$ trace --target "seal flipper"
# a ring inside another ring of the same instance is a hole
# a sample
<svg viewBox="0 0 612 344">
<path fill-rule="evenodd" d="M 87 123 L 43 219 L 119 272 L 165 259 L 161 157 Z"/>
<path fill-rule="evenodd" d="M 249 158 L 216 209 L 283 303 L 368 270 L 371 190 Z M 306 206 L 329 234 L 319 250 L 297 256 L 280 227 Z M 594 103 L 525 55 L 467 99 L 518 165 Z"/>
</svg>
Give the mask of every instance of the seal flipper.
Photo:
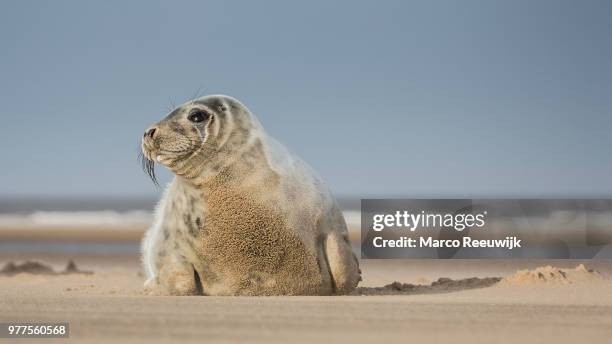
<svg viewBox="0 0 612 344">
<path fill-rule="evenodd" d="M 333 231 L 328 234 L 324 245 L 328 263 L 332 278 L 335 294 L 347 294 L 353 291 L 361 279 L 361 273 L 357 259 L 353 253 L 348 242 L 348 236 L 347 232 L 341 233 Z"/>
<path fill-rule="evenodd" d="M 197 295 L 203 295 L 203 288 L 201 280 L 199 275 L 197 271 L 194 266 L 193 272 L 194 270 L 195 289 Z"/>
<path fill-rule="evenodd" d="M 319 268 L 319 272 L 321 276 L 321 284 L 320 295 L 330 295 L 334 294 L 336 289 L 333 278 L 331 274 L 331 269 L 329 264 L 329 260 L 327 256 L 326 249 L 326 236 L 320 233 L 317 239 L 317 263 Z"/>
</svg>

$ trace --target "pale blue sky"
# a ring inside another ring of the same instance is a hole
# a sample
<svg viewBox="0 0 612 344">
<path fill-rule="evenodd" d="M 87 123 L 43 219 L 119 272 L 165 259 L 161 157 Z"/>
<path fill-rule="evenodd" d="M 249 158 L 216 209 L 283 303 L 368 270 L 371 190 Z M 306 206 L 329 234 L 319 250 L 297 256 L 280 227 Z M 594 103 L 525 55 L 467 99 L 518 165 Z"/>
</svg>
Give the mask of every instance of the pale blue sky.
<svg viewBox="0 0 612 344">
<path fill-rule="evenodd" d="M 256 113 L 268 131 L 309 162 L 338 194 L 366 195 L 379 194 L 436 196 L 447 195 L 612 195 L 612 1 L 298 1 L 185 2 L 124 1 L 3 1 L 0 13 L 0 144 L 3 148 L 0 184 L 0 195 L 151 195 L 156 192 L 135 160 L 142 130 L 165 115 L 172 101 L 179 104 L 196 94 L 223 93 L 237 97 Z M 169 174 L 162 172 L 162 180 L 169 181 Z"/>
</svg>

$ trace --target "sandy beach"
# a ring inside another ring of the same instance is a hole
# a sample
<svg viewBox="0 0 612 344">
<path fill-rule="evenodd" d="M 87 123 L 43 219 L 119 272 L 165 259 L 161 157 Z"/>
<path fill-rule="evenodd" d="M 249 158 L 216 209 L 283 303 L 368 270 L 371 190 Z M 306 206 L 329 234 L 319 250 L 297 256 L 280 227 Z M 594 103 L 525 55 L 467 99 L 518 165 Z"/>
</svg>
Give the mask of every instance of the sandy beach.
<svg viewBox="0 0 612 344">
<path fill-rule="evenodd" d="M 182 341 L 187 342 L 334 342 L 358 343 L 388 341 L 398 342 L 513 343 L 519 342 L 546 343 L 606 342 L 612 335 L 612 263 L 605 261 L 586 262 L 587 267 L 601 272 L 598 278 L 577 279 L 564 283 L 541 282 L 516 284 L 498 283 L 490 287 L 439 293 L 418 292 L 408 295 L 309 297 L 155 297 L 142 295 L 142 278 L 137 254 L 72 254 L 9 253 L 0 255 L 0 263 L 34 260 L 48 264 L 56 271 L 62 271 L 69 257 L 73 259 L 81 270 L 91 270 L 93 274 L 46 275 L 22 273 L 11 276 L 0 276 L 0 322 L 70 322 L 70 342 L 104 343 L 111 342 L 141 343 Z M 511 276 L 518 270 L 550 265 L 571 270 L 583 261 L 510 261 L 370 260 L 361 262 L 364 278 L 361 286 L 378 287 L 395 281 L 427 285 L 441 277 L 456 279 L 472 277 Z"/>
</svg>

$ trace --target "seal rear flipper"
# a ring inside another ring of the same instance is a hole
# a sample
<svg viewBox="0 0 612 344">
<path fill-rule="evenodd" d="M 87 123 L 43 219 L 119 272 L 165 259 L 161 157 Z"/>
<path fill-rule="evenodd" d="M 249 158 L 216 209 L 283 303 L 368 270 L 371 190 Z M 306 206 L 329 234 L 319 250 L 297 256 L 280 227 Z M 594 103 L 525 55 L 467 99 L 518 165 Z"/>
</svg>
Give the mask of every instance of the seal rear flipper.
<svg viewBox="0 0 612 344">
<path fill-rule="evenodd" d="M 321 282 L 320 295 L 331 295 L 335 293 L 335 285 L 331 274 L 331 270 L 329 265 L 329 261 L 327 257 L 326 248 L 326 235 L 321 234 L 317 238 L 317 263 L 319 271 L 321 278 Z"/>
<path fill-rule="evenodd" d="M 356 287 L 361 279 L 361 273 L 357 259 L 351 249 L 346 232 L 340 233 L 334 231 L 328 234 L 324 246 L 328 264 L 331 273 L 335 294 L 347 294 L 353 291 Z"/>
</svg>

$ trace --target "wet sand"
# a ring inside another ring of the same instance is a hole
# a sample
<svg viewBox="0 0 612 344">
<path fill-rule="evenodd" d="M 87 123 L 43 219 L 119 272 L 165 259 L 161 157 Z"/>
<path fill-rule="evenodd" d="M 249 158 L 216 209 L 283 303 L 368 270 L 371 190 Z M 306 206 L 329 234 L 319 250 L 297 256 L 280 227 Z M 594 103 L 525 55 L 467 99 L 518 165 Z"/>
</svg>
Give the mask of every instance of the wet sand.
<svg viewBox="0 0 612 344">
<path fill-rule="evenodd" d="M 0 276 L 0 322 L 28 321 L 33 322 L 69 322 L 71 327 L 71 342 L 103 343 L 112 342 L 139 343 L 184 341 L 189 342 L 344 342 L 348 343 L 375 342 L 441 342 L 468 343 L 513 342 L 546 343 L 607 342 L 612 336 L 612 281 L 607 278 L 564 284 L 506 285 L 499 283 L 489 287 L 436 293 L 416 292 L 409 295 L 314 297 L 154 297 L 142 295 L 142 279 L 136 254 L 95 255 L 80 254 L 72 257 L 80 269 L 91 270 L 93 274 L 32 275 L 23 273 L 10 276 Z M 378 287 L 397 280 L 426 286 L 440 277 L 456 279 L 475 277 L 509 276 L 519 269 L 532 268 L 548 264 L 563 267 L 574 267 L 580 262 L 554 261 L 445 261 L 422 260 L 406 261 L 387 260 L 383 261 L 362 261 L 365 287 Z M 62 254 L 0 253 L 0 264 L 10 261 L 36 260 L 50 264 L 55 271 L 63 270 L 69 257 Z M 612 273 L 612 263 L 604 261 L 596 261 L 586 264 L 608 276 Z M 42 344 L 50 339 L 39 339 Z"/>
</svg>

